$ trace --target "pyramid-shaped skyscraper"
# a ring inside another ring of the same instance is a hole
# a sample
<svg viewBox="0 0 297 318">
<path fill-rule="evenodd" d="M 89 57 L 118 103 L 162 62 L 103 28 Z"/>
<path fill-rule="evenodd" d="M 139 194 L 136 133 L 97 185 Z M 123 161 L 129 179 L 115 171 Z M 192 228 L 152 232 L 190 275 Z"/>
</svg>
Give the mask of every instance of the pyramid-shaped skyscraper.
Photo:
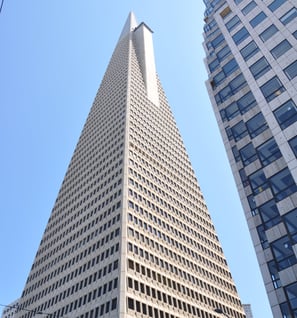
<svg viewBox="0 0 297 318">
<path fill-rule="evenodd" d="M 220 311 L 232 317 L 244 318 L 244 312 L 212 222 L 183 143 L 156 72 L 153 52 L 152 31 L 145 23 L 137 24 L 134 15 L 130 13 L 115 49 L 74 152 L 43 236 L 19 303 L 17 317 L 25 318 L 34 317 L 37 313 L 54 317 L 73 317 L 86 318 L 109 317 L 139 317 L 172 318 L 197 317 L 212 318 L 221 316 Z"/>
</svg>

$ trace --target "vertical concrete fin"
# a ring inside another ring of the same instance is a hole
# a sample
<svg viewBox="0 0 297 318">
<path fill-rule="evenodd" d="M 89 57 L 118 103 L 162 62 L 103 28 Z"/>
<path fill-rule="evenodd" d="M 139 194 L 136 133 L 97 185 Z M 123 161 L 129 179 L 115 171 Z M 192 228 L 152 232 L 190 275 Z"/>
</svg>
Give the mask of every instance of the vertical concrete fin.
<svg viewBox="0 0 297 318">
<path fill-rule="evenodd" d="M 152 35 L 152 31 L 145 23 L 141 23 L 134 31 L 134 43 L 138 59 L 142 73 L 147 92 L 147 95 L 150 101 L 152 101 L 155 105 L 159 106 L 159 95 L 157 78 L 155 62 L 153 43 Z"/>
</svg>

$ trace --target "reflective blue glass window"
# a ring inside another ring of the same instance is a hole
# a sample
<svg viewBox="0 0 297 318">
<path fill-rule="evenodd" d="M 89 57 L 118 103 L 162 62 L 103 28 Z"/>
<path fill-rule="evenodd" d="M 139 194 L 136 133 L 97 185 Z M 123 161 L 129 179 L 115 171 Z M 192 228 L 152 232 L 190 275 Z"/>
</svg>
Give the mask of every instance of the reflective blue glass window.
<svg viewBox="0 0 297 318">
<path fill-rule="evenodd" d="M 282 286 L 281 283 L 278 270 L 275 261 L 271 261 L 267 263 L 269 270 L 272 282 L 275 289 L 276 289 Z M 282 316 L 285 317 L 287 316 Z"/>
<path fill-rule="evenodd" d="M 295 103 L 292 101 L 294 100 L 289 100 L 273 112 L 281 128 L 284 129 L 291 125 L 292 124 L 297 120 L 297 109 Z"/>
<path fill-rule="evenodd" d="M 234 102 L 232 103 L 225 108 L 225 111 L 226 117 L 229 121 L 230 120 L 235 117 L 239 114 L 239 110 L 236 102 Z"/>
<path fill-rule="evenodd" d="M 268 183 L 265 175 L 263 171 L 264 170 L 259 170 L 249 176 L 249 182 L 254 194 L 257 194 L 263 191 L 268 188 Z"/>
<path fill-rule="evenodd" d="M 249 143 L 244 147 L 239 150 L 240 155 L 243 163 L 244 165 L 245 166 L 256 160 L 258 157 L 255 149 L 252 143 Z"/>
<path fill-rule="evenodd" d="M 243 75 L 241 74 L 240 74 L 232 80 L 229 84 L 232 90 L 233 95 L 234 94 L 239 91 L 242 87 L 244 87 L 247 83 Z"/>
<path fill-rule="evenodd" d="M 297 283 L 294 283 L 286 287 L 285 288 L 286 293 L 288 296 L 289 302 L 293 311 L 294 311 L 294 315 L 296 318 L 297 308 Z"/>
<path fill-rule="evenodd" d="M 242 13 L 245 15 L 246 15 L 256 7 L 258 5 L 254 2 L 256 1 L 252 1 L 250 2 L 242 9 Z"/>
<path fill-rule="evenodd" d="M 235 59 L 234 58 L 231 60 L 222 67 L 223 71 L 224 72 L 226 76 L 228 76 L 233 73 L 237 68 L 238 70 L 238 65 Z"/>
<path fill-rule="evenodd" d="M 265 166 L 273 162 L 281 157 L 281 153 L 274 139 L 275 138 L 272 138 L 265 142 L 257 148 L 257 152 L 260 160 L 263 166 Z"/>
<path fill-rule="evenodd" d="M 287 76 L 290 80 L 296 77 L 297 75 L 297 60 L 284 69 L 284 71 Z"/>
<path fill-rule="evenodd" d="M 254 41 L 251 41 L 249 44 L 239 51 L 245 60 L 246 61 L 254 55 L 259 51 L 259 49 L 257 45 Z"/>
<path fill-rule="evenodd" d="M 225 57 L 227 57 L 231 52 L 229 47 L 227 46 L 225 46 L 225 47 L 221 49 L 221 50 L 217 52 L 217 58 L 219 61 L 223 61 Z"/>
<path fill-rule="evenodd" d="M 252 138 L 254 138 L 255 137 L 268 128 L 267 122 L 266 121 L 262 113 L 259 113 L 253 117 L 249 120 L 247 121 L 246 125 L 248 130 L 251 137 Z"/>
<path fill-rule="evenodd" d="M 279 8 L 282 4 L 286 2 L 286 0 L 274 0 L 268 7 L 272 12 Z"/>
<path fill-rule="evenodd" d="M 259 207 L 258 210 L 261 217 L 262 221 L 265 226 L 266 229 L 270 228 L 277 224 L 281 222 L 281 218 L 275 200 L 270 200 Z"/>
<path fill-rule="evenodd" d="M 274 194 L 277 201 L 279 201 L 285 198 L 293 193 L 297 191 L 297 187 L 295 182 L 288 168 L 285 168 L 285 169 L 272 176 L 269 180 L 270 180 L 271 188 Z"/>
<path fill-rule="evenodd" d="M 239 44 L 246 39 L 249 35 L 249 33 L 245 27 L 242 28 L 232 36 L 233 39 L 235 43 L 236 44 L 238 45 Z"/>
<path fill-rule="evenodd" d="M 263 249 L 265 249 L 269 247 L 269 245 L 265 231 L 265 229 L 264 225 L 259 225 L 257 228 L 257 232 Z"/>
<path fill-rule="evenodd" d="M 280 18 L 280 21 L 285 25 L 287 24 L 297 17 L 297 10 L 295 7 L 290 10 L 284 15 Z"/>
<path fill-rule="evenodd" d="M 211 42 L 212 45 L 214 49 L 218 47 L 224 40 L 224 36 L 221 34 L 212 41 Z"/>
<path fill-rule="evenodd" d="M 264 21 L 267 16 L 264 12 L 261 12 L 253 18 L 250 22 L 250 24 L 252 27 L 256 27 L 258 25 L 263 21 Z"/>
<path fill-rule="evenodd" d="M 263 94 L 267 101 L 268 102 L 269 102 L 281 94 L 281 93 L 285 91 L 285 89 L 280 81 L 277 76 L 275 76 L 263 85 L 260 88 Z"/>
<path fill-rule="evenodd" d="M 289 143 L 296 157 L 297 157 L 297 136 L 296 136 L 290 140 L 289 139 Z"/>
<path fill-rule="evenodd" d="M 235 16 L 226 23 L 226 26 L 229 32 L 232 30 L 241 22 L 237 15 Z"/>
<path fill-rule="evenodd" d="M 282 238 L 277 240 L 272 243 L 271 244 L 271 245 L 275 260 L 277 264 L 278 270 L 282 270 L 286 268 L 291 266 L 297 262 L 295 255 L 293 251 L 291 243 L 288 237 L 284 237 Z"/>
<path fill-rule="evenodd" d="M 284 40 L 277 45 L 270 51 L 274 58 L 276 59 L 278 58 L 287 52 L 293 46 L 286 40 Z"/>
<path fill-rule="evenodd" d="M 215 60 L 208 64 L 208 65 L 210 72 L 212 72 L 220 66 L 218 65 L 220 65 L 218 60 L 216 58 Z"/>
<path fill-rule="evenodd" d="M 277 27 L 273 24 L 266 29 L 259 35 L 262 41 L 264 42 L 271 38 L 274 34 L 278 32 L 278 31 Z"/>
<path fill-rule="evenodd" d="M 252 108 L 257 104 L 255 99 L 251 91 L 249 92 L 238 100 L 237 102 L 239 109 L 241 113 L 242 114 L 243 114 Z"/>
<path fill-rule="evenodd" d="M 232 127 L 231 128 L 232 134 L 236 142 L 237 141 L 241 139 L 248 134 L 248 132 L 245 123 L 242 121 L 239 122 L 239 123 Z"/>
<path fill-rule="evenodd" d="M 250 66 L 250 70 L 256 80 L 257 79 L 259 78 L 271 69 L 271 67 L 266 58 L 264 57 L 260 58 L 260 59 Z"/>
<path fill-rule="evenodd" d="M 284 220 L 284 221 L 289 232 L 295 244 L 296 242 L 297 244 L 297 209 L 295 209 L 288 213 L 283 216 Z"/>
</svg>

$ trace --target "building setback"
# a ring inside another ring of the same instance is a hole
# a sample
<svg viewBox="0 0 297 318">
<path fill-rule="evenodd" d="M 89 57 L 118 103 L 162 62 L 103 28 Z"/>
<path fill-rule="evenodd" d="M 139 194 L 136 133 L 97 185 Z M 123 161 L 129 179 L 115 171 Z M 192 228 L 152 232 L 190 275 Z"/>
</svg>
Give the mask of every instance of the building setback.
<svg viewBox="0 0 297 318">
<path fill-rule="evenodd" d="M 214 311 L 219 308 L 231 317 L 244 318 L 244 312 L 212 222 L 180 135 L 156 73 L 151 29 L 144 23 L 137 24 L 134 16 L 131 12 L 123 29 L 80 137 L 67 171 L 39 247 L 19 303 L 17 317 L 28 318 L 40 313 L 52 317 L 77 317 L 81 318 L 114 317 L 143 317 L 166 318 L 200 317 L 211 318 L 222 316 Z"/>
<path fill-rule="evenodd" d="M 204 45 L 207 57 L 205 61 L 208 72 L 207 88 L 233 173 L 255 249 L 274 318 L 297 316 L 297 208 L 297 168 L 297 107 L 297 15 L 296 2 L 291 0 L 243 0 L 211 1 L 205 0 L 206 7 L 204 33 Z"/>
</svg>

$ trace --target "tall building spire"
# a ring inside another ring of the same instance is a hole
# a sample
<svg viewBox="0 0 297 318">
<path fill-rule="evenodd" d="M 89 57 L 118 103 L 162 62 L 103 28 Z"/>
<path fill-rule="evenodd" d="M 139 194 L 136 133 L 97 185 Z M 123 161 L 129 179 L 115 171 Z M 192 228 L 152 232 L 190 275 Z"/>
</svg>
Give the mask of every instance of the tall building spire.
<svg viewBox="0 0 297 318">
<path fill-rule="evenodd" d="M 134 30 L 137 26 L 137 21 L 134 13 L 131 11 L 129 14 L 120 36 L 119 41 L 124 37 Z"/>
<path fill-rule="evenodd" d="M 244 318 L 244 312 L 209 214 L 183 143 L 160 82 L 156 74 L 150 29 L 143 23 L 136 27 L 134 15 L 130 14 L 113 54 L 76 147 L 40 244 L 21 298 L 17 317 L 28 318 L 35 312 L 45 313 L 55 318 L 62 317 L 96 318 L 101 317 L 124 318 L 140 316 L 157 318 L 216 317 L 215 309 L 220 308 L 233 317 Z"/>
</svg>

